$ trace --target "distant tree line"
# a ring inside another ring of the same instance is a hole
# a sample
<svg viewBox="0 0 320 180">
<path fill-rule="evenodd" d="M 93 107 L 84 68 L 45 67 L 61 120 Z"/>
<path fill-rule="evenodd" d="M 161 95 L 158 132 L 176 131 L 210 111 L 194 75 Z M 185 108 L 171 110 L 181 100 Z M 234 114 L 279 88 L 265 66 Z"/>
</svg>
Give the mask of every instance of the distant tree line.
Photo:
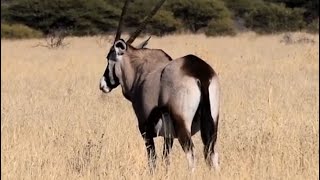
<svg viewBox="0 0 320 180">
<path fill-rule="evenodd" d="M 251 30 L 260 33 L 269 33 L 306 30 L 312 32 L 319 32 L 319 0 L 167 0 L 164 5 L 152 19 L 143 32 L 158 35 L 163 35 L 178 32 L 204 32 L 207 36 L 229 35 L 233 35 L 240 31 L 244 31 Z M 112 32 L 116 29 L 121 10 L 124 0 L 120 0 L 116 1 L 112 0 L 1 0 L 1 37 L 15 38 L 46 35 L 58 30 L 62 30 L 69 35 L 79 36 L 88 35 L 93 35 Z M 128 33 L 135 29 L 149 12 L 158 0 L 132 0 L 124 21 L 124 28 Z"/>
</svg>

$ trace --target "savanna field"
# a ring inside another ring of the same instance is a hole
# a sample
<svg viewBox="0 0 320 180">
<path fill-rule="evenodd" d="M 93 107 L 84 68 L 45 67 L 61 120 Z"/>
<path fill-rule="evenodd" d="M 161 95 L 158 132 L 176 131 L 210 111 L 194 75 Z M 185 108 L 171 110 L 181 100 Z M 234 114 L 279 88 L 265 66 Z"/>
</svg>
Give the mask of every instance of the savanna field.
<svg viewBox="0 0 320 180">
<path fill-rule="evenodd" d="M 106 62 L 105 58 L 111 44 L 106 38 L 96 37 L 68 38 L 64 41 L 70 45 L 56 50 L 34 45 L 44 41 L 40 39 L 26 40 L 1 40 L 1 178 L 6 179 L 168 179 L 306 179 L 319 179 L 319 42 L 319 36 L 302 33 L 294 33 L 290 35 L 291 43 L 281 42 L 285 34 L 260 36 L 253 33 L 246 33 L 231 37 L 208 38 L 203 35 L 173 35 L 162 37 L 152 37 L 148 48 L 161 48 L 174 58 L 189 54 L 194 54 L 207 61 L 219 75 L 221 87 L 221 109 L 218 136 L 218 147 L 221 168 L 220 172 L 210 171 L 204 161 L 202 150 L 203 146 L 199 132 L 193 137 L 196 153 L 196 169 L 194 173 L 190 173 L 185 155 L 179 143 L 175 140 L 171 157 L 171 163 L 167 171 L 162 160 L 162 138 L 156 138 L 157 169 L 153 175 L 149 174 L 145 147 L 137 126 L 137 121 L 130 104 L 123 96 L 120 87 L 109 94 L 104 94 L 98 89 L 99 81 L 105 69 Z M 136 40 L 135 44 L 142 42 L 141 38 Z"/>
</svg>

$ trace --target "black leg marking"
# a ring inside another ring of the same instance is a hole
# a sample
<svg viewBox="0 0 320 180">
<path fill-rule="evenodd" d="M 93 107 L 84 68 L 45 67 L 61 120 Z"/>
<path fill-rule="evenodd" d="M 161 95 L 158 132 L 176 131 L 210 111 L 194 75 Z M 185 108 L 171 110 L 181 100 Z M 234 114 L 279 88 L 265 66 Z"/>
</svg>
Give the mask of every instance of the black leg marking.
<svg viewBox="0 0 320 180">
<path fill-rule="evenodd" d="M 214 148 L 216 144 L 217 137 L 218 125 L 219 116 L 218 114 L 216 121 L 216 123 L 212 122 L 213 123 L 208 123 L 207 126 L 202 126 L 201 129 L 201 136 L 204 146 L 204 157 L 208 165 L 212 167 L 213 165 L 214 167 L 212 156 L 213 156 L 215 152 Z"/>
<path fill-rule="evenodd" d="M 174 139 L 172 138 L 164 138 L 163 154 L 163 158 L 168 166 L 170 163 L 168 155 L 169 155 L 172 149 Z"/>
</svg>

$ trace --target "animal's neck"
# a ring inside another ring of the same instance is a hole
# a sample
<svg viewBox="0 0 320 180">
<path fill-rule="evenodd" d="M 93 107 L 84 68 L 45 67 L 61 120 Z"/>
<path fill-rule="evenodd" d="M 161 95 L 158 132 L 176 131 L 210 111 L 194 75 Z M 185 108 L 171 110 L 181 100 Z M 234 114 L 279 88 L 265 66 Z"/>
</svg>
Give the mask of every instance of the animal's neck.
<svg viewBox="0 0 320 180">
<path fill-rule="evenodd" d="M 130 48 L 124 56 L 121 68 L 122 76 L 122 81 L 121 83 L 124 96 L 130 101 L 135 92 L 141 85 L 148 76 L 149 74 L 154 73 L 161 71 L 164 67 L 172 59 L 166 54 L 162 50 L 144 49 L 138 49 L 140 50 Z"/>
</svg>

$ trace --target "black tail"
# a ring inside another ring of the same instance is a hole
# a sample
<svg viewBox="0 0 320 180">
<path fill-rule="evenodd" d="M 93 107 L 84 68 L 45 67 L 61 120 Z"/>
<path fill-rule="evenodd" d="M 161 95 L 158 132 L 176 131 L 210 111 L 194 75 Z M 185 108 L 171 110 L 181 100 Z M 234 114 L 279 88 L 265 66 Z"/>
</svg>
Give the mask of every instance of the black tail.
<svg viewBox="0 0 320 180">
<path fill-rule="evenodd" d="M 203 142 L 205 146 L 204 148 L 204 152 L 205 158 L 207 158 L 209 154 L 214 153 L 214 147 L 217 137 L 218 123 L 218 119 L 214 120 L 213 118 L 218 118 L 218 116 L 216 117 L 212 117 L 211 112 L 211 108 L 209 94 L 209 82 L 202 82 L 200 86 L 201 94 L 201 100 L 199 105 L 200 117 L 200 125 L 201 137 Z"/>
</svg>

